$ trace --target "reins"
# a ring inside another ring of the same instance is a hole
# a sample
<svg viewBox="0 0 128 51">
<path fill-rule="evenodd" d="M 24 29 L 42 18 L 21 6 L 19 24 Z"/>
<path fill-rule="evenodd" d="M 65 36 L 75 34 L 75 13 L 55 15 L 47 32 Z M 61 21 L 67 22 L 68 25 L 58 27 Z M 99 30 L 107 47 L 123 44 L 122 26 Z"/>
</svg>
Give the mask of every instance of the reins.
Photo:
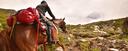
<svg viewBox="0 0 128 51">
<path fill-rule="evenodd" d="M 16 22 L 16 17 L 17 16 L 13 15 L 13 23 L 10 34 L 10 39 L 12 37 L 12 33 L 13 33 Z"/>
</svg>

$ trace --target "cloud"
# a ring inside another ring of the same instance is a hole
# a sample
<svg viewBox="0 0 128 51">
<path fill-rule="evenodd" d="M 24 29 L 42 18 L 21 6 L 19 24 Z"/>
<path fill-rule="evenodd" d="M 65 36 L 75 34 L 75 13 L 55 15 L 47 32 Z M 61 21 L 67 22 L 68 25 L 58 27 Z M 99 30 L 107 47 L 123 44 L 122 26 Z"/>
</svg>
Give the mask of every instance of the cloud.
<svg viewBox="0 0 128 51">
<path fill-rule="evenodd" d="M 66 22 L 69 24 L 85 24 L 91 22 L 98 21 L 102 20 L 115 19 L 123 17 L 128 16 L 128 8 L 127 10 L 128 6 L 128 0 L 47 0 L 48 3 L 52 11 L 57 18 L 61 18 L 66 17 Z M 9 8 L 13 8 L 18 10 L 24 8 L 31 7 L 29 6 L 35 7 L 39 4 L 41 4 L 39 3 L 43 0 L 1 0 L 0 5 L 0 7 Z M 7 3 L 9 4 L 6 4 Z"/>
<path fill-rule="evenodd" d="M 0 1 L 1 5 L 0 3 L 0 8 L 2 8 L 13 9 L 18 10 L 23 9 L 29 7 L 36 7 L 36 5 L 37 5 L 42 1 L 40 0 L 2 0 Z"/>
<path fill-rule="evenodd" d="M 49 5 L 51 6 L 53 11 L 57 17 L 67 17 L 67 20 L 65 20 L 69 23 L 77 24 L 80 23 L 85 24 L 91 22 L 98 21 L 102 20 L 115 19 L 123 17 L 128 16 L 128 8 L 127 10 L 128 6 L 128 0 L 48 0 Z M 98 13 L 95 13 L 96 12 Z"/>
</svg>

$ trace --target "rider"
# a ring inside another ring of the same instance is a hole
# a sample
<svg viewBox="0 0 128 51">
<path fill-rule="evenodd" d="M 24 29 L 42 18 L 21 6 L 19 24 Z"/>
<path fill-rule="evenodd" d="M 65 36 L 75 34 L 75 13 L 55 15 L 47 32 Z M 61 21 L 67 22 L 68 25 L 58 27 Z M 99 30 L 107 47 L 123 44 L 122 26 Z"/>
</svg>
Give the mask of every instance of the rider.
<svg viewBox="0 0 128 51">
<path fill-rule="evenodd" d="M 47 28 L 46 32 L 47 36 L 48 43 L 51 43 L 52 41 L 51 30 L 50 30 L 52 25 L 51 24 L 49 21 L 44 18 L 45 16 L 45 14 L 47 11 L 52 18 L 53 21 L 55 18 L 55 17 L 51 11 L 46 1 L 42 1 L 41 4 L 40 4 L 35 8 L 39 11 L 40 15 L 40 19 L 45 21 Z"/>
</svg>

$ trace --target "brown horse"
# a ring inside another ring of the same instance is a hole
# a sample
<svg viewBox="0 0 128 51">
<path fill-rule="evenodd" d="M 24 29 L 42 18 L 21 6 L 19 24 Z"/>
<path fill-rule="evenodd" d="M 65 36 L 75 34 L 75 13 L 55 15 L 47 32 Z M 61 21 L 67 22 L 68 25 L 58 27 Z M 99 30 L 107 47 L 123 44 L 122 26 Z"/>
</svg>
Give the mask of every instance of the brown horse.
<svg viewBox="0 0 128 51">
<path fill-rule="evenodd" d="M 12 38 L 9 38 L 9 33 L 5 32 L 3 36 L 3 31 L 0 35 L 0 51 L 36 51 L 36 41 L 35 43 L 36 39 L 36 36 L 37 28 L 33 26 L 35 25 L 29 24 L 30 25 L 23 24 L 16 24 L 12 35 Z M 64 19 L 57 19 L 52 21 L 56 24 L 52 27 L 53 31 L 52 29 L 52 34 L 53 36 L 52 37 L 56 39 L 57 39 L 57 33 L 58 35 L 57 31 L 58 32 L 56 27 L 55 26 L 55 25 L 59 27 L 65 32 L 67 32 L 66 29 Z M 43 38 L 40 38 L 40 36 L 38 38 L 38 42 L 39 46 L 41 42 L 42 43 L 44 44 L 44 51 L 46 51 L 46 42 L 47 44 L 46 36 L 43 36 L 41 35 Z M 60 45 L 64 50 L 65 51 L 64 46 L 59 43 L 59 42 L 58 40 L 56 44 Z M 63 24 L 63 28 L 62 26 Z M 40 35 L 40 33 L 38 34 Z"/>
</svg>

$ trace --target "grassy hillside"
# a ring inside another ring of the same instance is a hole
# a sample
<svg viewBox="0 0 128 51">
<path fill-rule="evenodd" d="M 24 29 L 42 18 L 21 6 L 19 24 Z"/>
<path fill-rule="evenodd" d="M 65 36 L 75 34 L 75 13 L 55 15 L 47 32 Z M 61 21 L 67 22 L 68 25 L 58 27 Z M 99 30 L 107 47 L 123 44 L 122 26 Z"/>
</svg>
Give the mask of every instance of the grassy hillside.
<svg viewBox="0 0 128 51">
<path fill-rule="evenodd" d="M 15 10 L 9 9 L 4 9 L 0 8 L 0 30 L 1 30 L 6 27 L 6 20 L 8 16 L 16 12 Z"/>
<path fill-rule="evenodd" d="M 119 19 L 104 21 L 102 21 L 91 23 L 84 25 L 79 25 L 81 24 L 77 25 L 67 25 L 67 29 L 69 33 L 67 34 L 69 35 L 62 35 L 60 39 L 62 40 L 62 36 L 63 38 L 63 42 L 65 42 L 65 46 L 66 44 L 69 48 L 69 46 L 74 49 L 77 49 L 77 51 L 105 51 L 103 50 L 107 51 L 111 50 L 110 51 L 113 49 L 121 51 L 127 51 L 128 47 L 127 44 L 128 46 L 128 35 L 126 35 L 122 34 L 122 29 L 123 23 L 125 18 L 121 18 Z M 126 47 L 122 47 L 122 44 L 126 44 L 124 46 Z"/>
</svg>

